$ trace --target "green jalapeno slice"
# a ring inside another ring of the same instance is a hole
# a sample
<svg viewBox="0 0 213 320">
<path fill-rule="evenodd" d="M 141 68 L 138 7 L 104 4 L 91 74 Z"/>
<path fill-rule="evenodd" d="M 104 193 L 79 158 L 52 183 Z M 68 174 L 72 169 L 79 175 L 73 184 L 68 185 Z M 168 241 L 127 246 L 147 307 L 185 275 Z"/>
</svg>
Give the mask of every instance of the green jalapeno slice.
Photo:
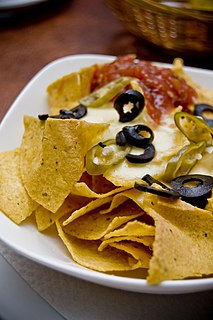
<svg viewBox="0 0 213 320">
<path fill-rule="evenodd" d="M 187 137 L 189 141 L 196 143 L 201 141 L 205 141 L 208 145 L 212 145 L 213 128 L 212 128 L 202 119 L 193 115 L 189 114 L 185 112 L 179 112 L 175 114 L 174 118 L 176 125 L 183 134 Z"/>
<path fill-rule="evenodd" d="M 87 152 L 86 159 L 86 169 L 89 174 L 94 175 L 100 175 L 104 173 L 107 169 L 116 164 L 125 158 L 126 155 L 130 152 L 131 148 L 131 147 L 127 145 L 125 146 L 118 146 L 113 138 L 102 143 L 100 143 L 96 145 Z"/>
<path fill-rule="evenodd" d="M 80 99 L 80 103 L 86 107 L 95 108 L 99 107 L 107 103 L 117 95 L 119 94 L 121 90 L 129 84 L 134 79 L 131 77 L 121 77 L 117 79 L 112 81 L 104 86 L 94 91 L 90 94 Z"/>
<path fill-rule="evenodd" d="M 177 154 L 171 158 L 167 164 L 164 174 L 163 179 L 165 181 L 170 181 L 176 177 L 180 175 L 187 174 L 202 156 L 202 154 L 204 151 L 206 147 L 206 143 L 203 141 L 200 142 L 196 144 L 192 143 L 181 148 Z"/>
</svg>

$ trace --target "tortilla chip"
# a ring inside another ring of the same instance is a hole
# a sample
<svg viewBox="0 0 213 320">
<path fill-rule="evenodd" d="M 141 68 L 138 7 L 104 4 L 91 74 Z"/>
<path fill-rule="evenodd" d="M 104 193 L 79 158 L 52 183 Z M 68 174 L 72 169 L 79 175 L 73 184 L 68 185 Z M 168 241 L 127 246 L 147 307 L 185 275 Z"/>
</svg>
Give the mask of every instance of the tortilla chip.
<svg viewBox="0 0 213 320">
<path fill-rule="evenodd" d="M 141 215 L 141 209 L 138 207 L 134 208 L 131 204 L 129 207 L 126 203 L 115 210 L 107 214 L 100 214 L 100 207 L 93 211 L 83 215 L 73 221 L 64 227 L 65 232 L 74 236 L 81 239 L 90 240 L 95 240 L 100 239 L 113 230 L 121 226 L 131 220 Z"/>
<path fill-rule="evenodd" d="M 122 192 L 115 194 L 113 198 L 112 199 L 110 206 L 106 209 L 100 212 L 104 214 L 107 213 L 118 207 L 119 207 L 119 205 L 130 199 L 140 207 L 144 214 L 144 210 L 143 212 L 142 207 L 144 197 L 144 193 L 141 192 L 133 188 L 133 189 L 126 190 Z"/>
<path fill-rule="evenodd" d="M 180 58 L 175 58 L 173 64 L 173 70 L 177 75 L 186 80 L 187 83 L 193 88 L 194 88 L 197 94 L 196 100 L 195 103 L 204 103 L 212 105 L 213 103 L 213 90 L 205 88 L 194 81 L 192 79 L 184 70 L 184 61 Z"/>
<path fill-rule="evenodd" d="M 102 175 L 98 175 L 94 176 L 88 174 L 87 171 L 84 171 L 80 179 L 73 187 L 72 192 L 73 194 L 77 194 L 84 195 L 91 198 L 96 198 L 100 196 L 103 197 L 107 194 L 110 194 L 110 192 L 114 192 L 116 193 L 119 189 L 112 184 L 112 183 L 105 179 Z"/>
<path fill-rule="evenodd" d="M 54 213 L 48 210 L 41 206 L 38 207 L 35 211 L 35 215 L 38 231 L 43 231 L 50 227 L 57 220 L 61 218 L 62 217 L 69 215 L 75 210 L 79 208 L 84 204 L 88 203 L 88 199 L 78 196 L 69 195 L 65 200 L 61 207 Z"/>
<path fill-rule="evenodd" d="M 58 114 L 60 109 L 71 109 L 77 105 L 80 98 L 89 94 L 91 87 L 91 80 L 94 70 L 94 66 L 89 66 L 91 67 L 86 67 L 82 69 L 78 72 L 74 72 L 63 77 L 57 80 L 48 86 L 47 90 L 50 109 L 50 114 Z"/>
<path fill-rule="evenodd" d="M 14 150 L 0 153 L 0 209 L 12 220 L 17 224 L 19 224 L 32 214 L 34 210 L 38 207 L 38 204 L 30 198 L 22 183 L 19 167 L 20 157 L 20 152 L 19 148 Z"/>
<path fill-rule="evenodd" d="M 112 245 L 112 243 L 123 242 L 123 241 L 132 242 L 140 243 L 150 248 L 152 247 L 154 239 L 154 237 L 150 236 L 139 237 L 135 236 L 117 236 L 119 237 L 115 237 L 105 240 L 104 239 L 98 248 L 99 251 L 103 251 L 108 245 Z"/>
<path fill-rule="evenodd" d="M 154 195 L 146 194 L 144 201 L 144 208 L 148 214 L 152 216 L 155 222 L 155 240 L 153 246 L 153 257 L 151 258 L 148 277 L 147 279 L 150 284 L 155 284 L 165 280 L 184 279 L 188 277 L 200 277 L 213 274 L 213 215 L 209 211 L 198 208 L 180 200 L 174 201 L 170 201 Z"/>
<path fill-rule="evenodd" d="M 133 220 L 135 221 L 130 221 L 121 228 L 106 234 L 104 238 L 107 239 L 114 237 L 125 236 L 133 236 L 137 237 L 150 236 L 154 236 L 155 234 L 155 227 L 151 225 L 149 225 L 143 222 L 137 221 L 139 220 Z"/>
<path fill-rule="evenodd" d="M 103 252 L 98 252 L 99 241 L 92 241 L 82 240 L 67 234 L 64 232 L 59 222 L 56 223 L 58 231 L 60 237 L 70 253 L 74 261 L 80 265 L 90 269 L 103 272 L 118 271 L 125 271 L 137 269 L 141 266 L 141 262 L 136 260 L 132 256 L 125 252 L 111 247 L 106 248 Z"/>
<path fill-rule="evenodd" d="M 97 193 L 91 189 L 89 187 L 86 183 L 82 182 L 77 182 L 73 187 L 71 191 L 71 193 L 77 195 L 81 195 L 90 198 L 104 198 L 114 194 L 119 193 L 126 190 L 128 189 L 125 187 L 115 188 L 112 190 L 105 193 Z"/>
<path fill-rule="evenodd" d="M 63 226 L 65 226 L 72 222 L 76 219 L 86 214 L 87 213 L 92 211 L 98 208 L 100 208 L 105 205 L 111 202 L 112 198 L 112 196 L 109 196 L 102 199 L 96 199 L 90 202 L 85 206 L 81 207 L 79 210 L 75 210 L 71 215 L 71 216 L 66 219 L 63 223 Z"/>
<path fill-rule="evenodd" d="M 211 198 L 206 199 L 208 200 L 208 202 L 206 206 L 205 209 L 213 213 L 213 188 L 212 190 L 212 194 Z"/>
<path fill-rule="evenodd" d="M 122 242 L 111 243 L 110 246 L 126 252 L 130 254 L 137 260 L 141 261 L 141 268 L 148 268 L 149 266 L 149 262 L 151 258 L 151 254 L 146 248 L 144 245 L 137 242 L 122 241 Z"/>
<path fill-rule="evenodd" d="M 93 145 L 97 143 L 108 125 L 102 124 L 97 124 L 89 123 L 72 119 L 68 120 L 54 119 L 48 118 L 45 122 L 35 118 L 25 116 L 24 120 L 25 128 L 25 132 L 22 140 L 21 151 L 21 175 L 24 185 L 28 192 L 31 198 L 40 204 L 45 208 L 53 212 L 57 211 L 71 191 L 73 186 L 80 178 L 84 169 L 84 157 L 86 153 Z"/>
<path fill-rule="evenodd" d="M 92 65 L 92 66 L 81 68 L 79 72 L 78 72 L 80 76 L 80 98 L 85 96 L 89 94 L 91 91 L 91 84 L 94 72 L 96 68 L 96 65 Z"/>
</svg>

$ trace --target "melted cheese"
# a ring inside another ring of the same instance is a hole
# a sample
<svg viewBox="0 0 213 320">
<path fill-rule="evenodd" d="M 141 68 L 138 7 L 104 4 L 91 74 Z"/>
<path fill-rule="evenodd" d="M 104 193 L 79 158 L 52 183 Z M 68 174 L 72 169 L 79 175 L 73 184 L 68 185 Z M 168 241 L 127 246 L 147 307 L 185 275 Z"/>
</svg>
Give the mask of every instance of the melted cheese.
<svg viewBox="0 0 213 320">
<path fill-rule="evenodd" d="M 184 145 L 188 144 L 188 141 L 182 133 L 177 128 L 174 122 L 174 114 L 172 113 L 167 116 L 164 120 L 164 125 L 156 125 L 149 117 L 145 108 L 139 116 L 129 123 L 120 123 L 117 111 L 113 107 L 111 103 L 100 108 L 88 108 L 88 113 L 84 119 L 89 122 L 102 123 L 109 123 L 110 125 L 103 137 L 102 142 L 103 142 L 109 139 L 115 139 L 116 134 L 125 126 L 130 125 L 145 124 L 153 130 L 154 134 L 154 138 L 153 142 L 156 152 L 153 160 L 144 164 L 136 164 L 128 162 L 126 159 L 111 167 L 104 174 L 105 178 L 117 186 L 121 185 L 129 187 L 133 186 L 136 179 L 141 179 L 145 174 L 149 174 L 158 179 L 161 179 L 165 171 L 166 166 L 170 158 L 178 153 L 178 152 Z M 190 173 L 197 173 L 201 174 L 212 175 L 213 169 L 213 148 L 210 147 L 196 164 Z M 137 154 L 143 153 L 143 149 L 139 148 L 133 147 L 130 153 Z M 180 112 L 180 109 L 175 110 Z"/>
<path fill-rule="evenodd" d="M 140 116 L 128 123 L 120 123 L 118 120 L 118 114 L 112 106 L 109 105 L 102 108 L 95 109 L 90 108 L 86 117 L 85 120 L 91 122 L 105 122 L 110 123 L 110 126 L 105 133 L 102 142 L 103 142 L 109 139 L 115 139 L 116 133 L 120 131 L 126 125 L 145 124 L 151 127 L 154 133 L 154 138 L 153 142 L 156 152 L 154 159 L 148 163 L 142 164 L 138 164 L 130 163 L 125 159 L 119 163 L 113 166 L 105 172 L 104 176 L 115 185 L 132 186 L 136 179 L 143 177 L 145 174 L 149 174 L 159 179 L 164 173 L 166 165 L 169 159 L 178 152 L 179 149 L 186 143 L 186 139 L 176 127 L 173 118 L 173 114 L 168 115 L 168 119 L 164 119 L 164 125 L 157 125 L 151 121 L 148 125 L 149 120 L 145 111 L 143 111 Z M 143 149 L 139 148 L 133 147 L 130 153 L 137 154 L 143 153 Z"/>
<path fill-rule="evenodd" d="M 213 173 L 213 146 L 209 147 L 208 147 L 202 157 L 196 164 L 192 169 L 190 173 L 191 174 L 197 174 L 212 175 Z"/>
</svg>

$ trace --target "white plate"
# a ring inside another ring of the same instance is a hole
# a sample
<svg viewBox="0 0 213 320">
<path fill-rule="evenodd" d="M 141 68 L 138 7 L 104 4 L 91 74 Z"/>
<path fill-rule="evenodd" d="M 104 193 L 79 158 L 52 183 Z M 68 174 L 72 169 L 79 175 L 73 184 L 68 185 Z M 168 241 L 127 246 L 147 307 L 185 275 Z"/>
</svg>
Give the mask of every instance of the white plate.
<svg viewBox="0 0 213 320">
<path fill-rule="evenodd" d="M 146 280 L 142 279 L 132 278 L 110 275 L 90 270 L 82 267 L 73 262 L 60 239 L 50 232 L 42 233 L 38 232 L 35 226 L 29 222 L 23 224 L 18 226 L 8 219 L 4 214 L 0 212 L 0 238 L 16 251 L 32 260 L 67 274 L 99 284 L 111 287 L 130 291 L 148 293 L 161 293 L 170 294 L 195 292 L 213 289 L 213 278 L 206 279 L 167 281 L 155 286 L 147 285 Z M 36 75 L 23 90 L 13 104 L 2 122 L 0 129 L 0 151 L 9 150 L 14 148 L 20 145 L 23 132 L 23 118 L 24 114 L 37 116 L 40 113 L 46 113 L 48 109 L 46 91 L 46 87 L 51 83 L 60 77 L 77 70 L 82 67 L 97 63 L 111 62 L 114 57 L 110 56 L 96 55 L 75 55 L 59 59 L 49 64 Z M 192 68 L 186 68 L 186 70 L 194 80 L 211 89 L 213 72 L 207 70 Z"/>
</svg>

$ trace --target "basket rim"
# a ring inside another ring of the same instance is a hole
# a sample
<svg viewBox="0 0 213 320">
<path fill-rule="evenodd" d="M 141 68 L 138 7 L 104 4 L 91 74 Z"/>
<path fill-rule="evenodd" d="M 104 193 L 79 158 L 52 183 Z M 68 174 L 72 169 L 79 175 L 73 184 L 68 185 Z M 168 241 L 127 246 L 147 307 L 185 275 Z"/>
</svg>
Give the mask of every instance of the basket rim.
<svg viewBox="0 0 213 320">
<path fill-rule="evenodd" d="M 169 6 L 155 0 L 122 0 L 120 1 L 125 2 L 132 6 L 134 5 L 141 9 L 145 9 L 150 11 L 151 12 L 155 11 L 156 13 L 169 14 L 176 15 L 174 16 L 185 18 L 191 18 L 195 19 L 213 21 L 213 11 L 195 9 L 193 8 L 189 8 L 179 7 Z M 111 3 L 111 5 L 115 4 L 116 6 L 116 2 L 120 2 L 117 0 L 107 0 L 108 3 Z"/>
</svg>

